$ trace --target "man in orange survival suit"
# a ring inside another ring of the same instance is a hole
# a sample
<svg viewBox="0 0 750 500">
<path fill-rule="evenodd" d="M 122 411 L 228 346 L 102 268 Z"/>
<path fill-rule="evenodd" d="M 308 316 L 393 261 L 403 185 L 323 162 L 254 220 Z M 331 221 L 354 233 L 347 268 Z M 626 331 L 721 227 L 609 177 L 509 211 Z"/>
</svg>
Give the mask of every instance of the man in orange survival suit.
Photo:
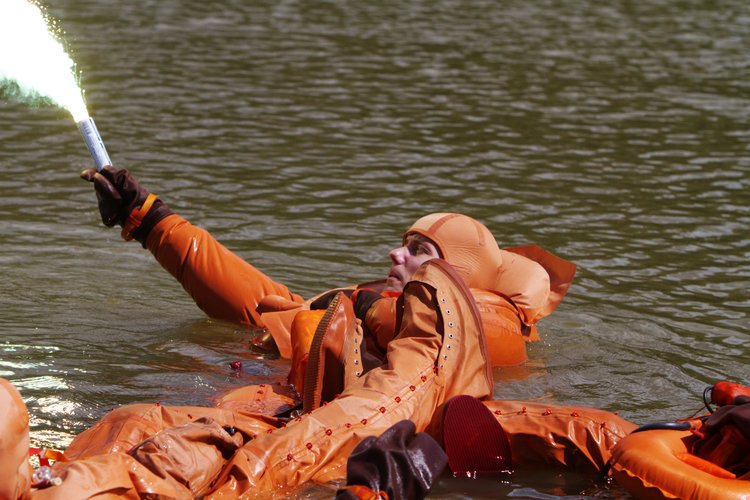
<svg viewBox="0 0 750 500">
<path fill-rule="evenodd" d="M 423 261 L 436 257 L 442 257 L 454 267 L 472 290 L 484 322 L 491 365 L 516 365 L 526 360 L 525 341 L 538 339 L 535 323 L 553 311 L 566 292 L 575 271 L 575 265 L 554 256 L 536 246 L 519 247 L 501 250 L 489 230 L 472 218 L 457 214 L 431 214 L 420 219 L 405 232 L 403 245 L 390 252 L 392 265 L 386 280 L 353 287 L 362 289 L 354 295 L 354 307 L 365 333 L 365 347 L 375 366 L 383 360 L 388 342 L 395 336 L 395 297 Z M 121 225 L 123 239 L 135 239 L 151 251 L 161 265 L 179 281 L 201 309 L 211 317 L 264 328 L 271 334 L 281 355 L 294 361 L 290 381 L 295 382 L 295 373 L 303 372 L 310 338 L 303 339 L 292 349 L 292 325 L 298 312 L 309 309 L 324 309 L 334 294 L 328 293 L 306 301 L 228 250 L 208 233 L 173 213 L 163 201 L 148 193 L 126 170 L 109 167 L 99 172 L 87 169 L 80 176 L 94 183 L 103 223 L 108 226 Z M 300 390 L 301 377 L 297 376 L 296 384 Z"/>
<path fill-rule="evenodd" d="M 410 419 L 418 432 L 440 425 L 440 409 L 451 397 L 464 394 L 485 400 L 492 395 L 493 383 L 485 329 L 499 327 L 502 333 L 531 338 L 535 321 L 550 312 L 563 296 L 574 267 L 535 248 L 502 252 L 487 229 L 473 219 L 457 214 L 431 214 L 417 221 L 405 234 L 404 246 L 391 252 L 393 264 L 387 280 L 372 286 L 368 308 L 338 291 L 326 300 L 328 307 L 314 337 L 324 343 L 312 349 L 305 384 L 305 413 L 289 421 L 268 408 L 272 390 L 262 385 L 257 398 L 218 408 L 132 405 L 113 410 L 92 428 L 77 436 L 65 452 L 69 460 L 55 463 L 52 470 L 57 485 L 32 489 L 33 498 L 82 498 L 106 492 L 123 496 L 145 494 L 178 497 L 198 496 L 232 498 L 245 494 L 263 494 L 310 480 L 325 481 L 344 477 L 347 456 L 364 437 L 380 435 L 400 420 Z M 209 235 L 173 213 L 164 203 L 147 193 L 126 171 L 112 168 L 99 173 L 85 171 L 82 177 L 94 182 L 104 224 L 122 224 L 124 238 L 137 238 L 175 276 L 210 316 L 269 327 L 277 342 L 291 350 L 288 334 L 295 317 L 310 305 L 222 247 Z M 626 424 L 607 412 L 561 409 L 558 416 L 550 409 L 523 402 L 522 412 L 512 408 L 519 402 L 485 402 L 527 455 L 538 454 L 544 461 L 568 464 L 570 452 L 561 452 L 560 442 L 568 442 L 579 451 L 573 454 L 601 468 L 613 441 L 623 436 Z M 358 370 L 325 405 L 319 382 L 328 380 L 329 366 L 357 370 L 363 340 L 384 351 L 381 364 L 368 371 Z M 377 298 L 378 291 L 401 292 L 397 299 Z M 520 254 L 521 250 L 539 258 L 551 272 Z M 326 349 L 337 351 L 338 359 L 319 356 Z M 371 329 L 371 340 L 363 339 L 365 327 Z M 355 318 L 354 307 L 365 311 Z"/>
</svg>

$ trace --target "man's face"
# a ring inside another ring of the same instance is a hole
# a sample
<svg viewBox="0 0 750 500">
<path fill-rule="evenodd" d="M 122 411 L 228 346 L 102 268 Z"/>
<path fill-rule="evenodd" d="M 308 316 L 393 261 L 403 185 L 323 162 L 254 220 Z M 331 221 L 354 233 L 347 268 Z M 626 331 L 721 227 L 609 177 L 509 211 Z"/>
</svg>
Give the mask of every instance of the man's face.
<svg viewBox="0 0 750 500">
<path fill-rule="evenodd" d="M 439 250 L 430 240 L 420 235 L 412 234 L 407 237 L 404 246 L 393 249 L 389 253 L 392 263 L 387 279 L 386 284 L 385 291 L 402 291 L 405 285 L 420 266 L 420 265 L 428 260 L 441 257 Z"/>
</svg>

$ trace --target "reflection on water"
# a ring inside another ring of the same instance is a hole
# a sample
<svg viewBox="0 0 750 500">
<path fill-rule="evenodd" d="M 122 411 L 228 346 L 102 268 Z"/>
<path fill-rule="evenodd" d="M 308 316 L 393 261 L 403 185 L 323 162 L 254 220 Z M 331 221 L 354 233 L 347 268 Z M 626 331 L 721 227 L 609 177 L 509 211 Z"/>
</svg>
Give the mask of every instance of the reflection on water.
<svg viewBox="0 0 750 500">
<path fill-rule="evenodd" d="M 561 308 L 541 324 L 542 342 L 531 346 L 528 366 L 496 372 L 495 397 L 603 407 L 640 423 L 686 415 L 699 407 L 702 388 L 718 379 L 750 380 L 749 264 L 750 120 L 747 45 L 750 15 L 744 1 L 703 2 L 666 1 L 593 5 L 588 2 L 343 2 L 137 1 L 115 4 L 105 1 L 54 0 L 46 3 L 66 31 L 66 41 L 82 70 L 88 104 L 115 164 L 126 166 L 181 214 L 209 230 L 234 251 L 302 294 L 382 276 L 388 267 L 387 252 L 415 218 L 430 211 L 461 211 L 486 222 L 504 247 L 535 242 L 580 265 L 576 280 Z M 76 174 L 91 163 L 73 122 L 63 111 L 0 101 L 0 216 L 1 316 L 0 373 L 19 387 L 31 411 L 34 442 L 61 446 L 114 406 L 141 401 L 204 405 L 226 389 L 261 380 L 284 380 L 285 361 L 265 358 L 251 349 L 246 329 L 205 319 L 180 288 L 137 244 L 126 244 L 100 225 L 92 191 Z M 556 492 L 539 477 L 528 477 L 499 493 L 512 496 L 577 493 L 576 486 Z M 615 499 L 619 493 L 599 486 L 580 486 L 592 496 Z M 244 373 L 231 372 L 228 362 L 243 359 Z"/>
</svg>

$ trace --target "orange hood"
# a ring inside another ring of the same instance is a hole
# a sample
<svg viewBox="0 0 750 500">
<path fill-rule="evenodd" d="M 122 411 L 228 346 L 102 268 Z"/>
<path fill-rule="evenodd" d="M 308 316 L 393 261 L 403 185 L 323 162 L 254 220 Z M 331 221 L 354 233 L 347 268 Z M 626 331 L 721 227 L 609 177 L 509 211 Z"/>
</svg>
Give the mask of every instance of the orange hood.
<svg viewBox="0 0 750 500">
<path fill-rule="evenodd" d="M 492 291 L 508 297 L 522 311 L 524 323 L 531 325 L 551 312 L 561 300 L 569 285 L 575 271 L 575 265 L 556 257 L 537 247 L 522 247 L 506 250 L 500 249 L 494 237 L 487 227 L 469 216 L 453 213 L 433 213 L 419 219 L 404 233 L 404 241 L 410 234 L 419 234 L 431 240 L 438 248 L 443 258 L 453 266 L 470 288 Z M 529 254 L 528 249 L 535 250 Z"/>
</svg>

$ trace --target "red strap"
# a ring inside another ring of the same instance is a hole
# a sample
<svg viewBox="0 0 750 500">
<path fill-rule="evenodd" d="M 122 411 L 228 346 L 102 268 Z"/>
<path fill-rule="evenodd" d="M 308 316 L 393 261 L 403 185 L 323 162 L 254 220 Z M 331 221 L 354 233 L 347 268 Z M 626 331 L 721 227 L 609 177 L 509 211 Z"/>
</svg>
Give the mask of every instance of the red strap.
<svg viewBox="0 0 750 500">
<path fill-rule="evenodd" d="M 49 460 L 60 461 L 68 461 L 63 452 L 51 449 L 43 448 L 29 447 L 29 457 L 38 457 L 40 466 L 49 466 L 50 464 Z"/>
<path fill-rule="evenodd" d="M 128 217 L 121 233 L 121 237 L 126 241 L 129 241 L 133 239 L 132 233 L 139 228 L 145 216 L 148 212 L 157 198 L 157 195 L 150 193 L 141 207 L 134 208 Z"/>
</svg>

